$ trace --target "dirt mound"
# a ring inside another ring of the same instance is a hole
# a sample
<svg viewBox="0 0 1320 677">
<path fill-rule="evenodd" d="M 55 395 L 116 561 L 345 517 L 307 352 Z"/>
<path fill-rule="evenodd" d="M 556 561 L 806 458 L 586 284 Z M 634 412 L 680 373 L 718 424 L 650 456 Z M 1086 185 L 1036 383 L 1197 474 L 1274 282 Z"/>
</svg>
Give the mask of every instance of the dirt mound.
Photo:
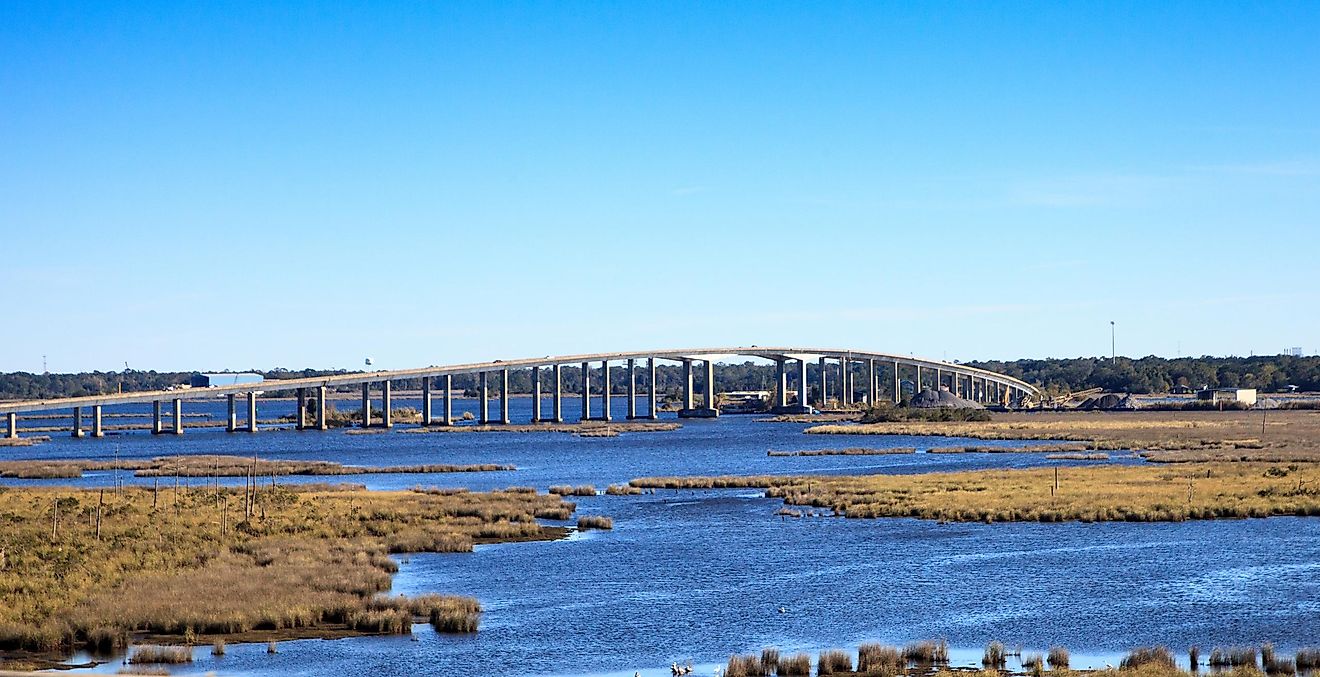
<svg viewBox="0 0 1320 677">
<path fill-rule="evenodd" d="M 929 388 L 923 388 L 921 392 L 914 396 L 910 402 L 910 406 L 916 408 L 942 408 L 969 409 L 985 409 L 981 404 L 958 397 L 946 389 L 936 391 Z"/>
<path fill-rule="evenodd" d="M 1135 409 L 1135 403 L 1129 395 L 1116 393 L 1108 393 L 1089 398 L 1080 404 L 1077 408 L 1083 410 L 1108 410 Z"/>
</svg>

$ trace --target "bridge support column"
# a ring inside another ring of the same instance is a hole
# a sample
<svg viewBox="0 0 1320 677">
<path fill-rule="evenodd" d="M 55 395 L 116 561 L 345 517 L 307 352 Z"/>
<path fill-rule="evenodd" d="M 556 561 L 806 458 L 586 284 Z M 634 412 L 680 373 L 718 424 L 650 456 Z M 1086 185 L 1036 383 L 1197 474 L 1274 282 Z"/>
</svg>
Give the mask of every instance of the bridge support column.
<svg viewBox="0 0 1320 677">
<path fill-rule="evenodd" d="M 393 427 L 392 418 L 392 381 L 386 380 L 381 383 L 382 401 L 382 426 L 387 429 Z"/>
<path fill-rule="evenodd" d="M 163 433 L 162 414 L 162 405 L 161 401 L 157 400 L 153 402 L 153 419 L 151 433 L 157 435 Z"/>
<path fill-rule="evenodd" d="M 177 435 L 183 434 L 182 405 L 182 399 L 176 397 L 172 403 L 172 434 Z"/>
<path fill-rule="evenodd" d="M 501 370 L 500 379 L 500 424 L 510 424 L 509 405 L 509 400 L 510 396 L 509 387 L 509 370 L 506 368 Z"/>
<path fill-rule="evenodd" d="M 452 375 L 443 375 L 443 404 L 442 421 L 444 425 L 448 426 L 453 424 L 452 406 Z"/>
<path fill-rule="evenodd" d="M 874 358 L 868 358 L 868 376 L 867 401 L 868 407 L 874 407 L 878 402 L 878 395 L 879 391 L 878 380 L 878 376 L 876 368 L 876 362 Z"/>
<path fill-rule="evenodd" d="M 541 422 L 541 403 L 542 391 L 540 377 L 539 367 L 533 366 L 530 371 L 532 390 L 532 404 L 531 423 L 537 423 Z"/>
<path fill-rule="evenodd" d="M 803 358 L 798 358 L 798 372 L 798 407 L 805 413 L 810 413 L 810 408 L 808 401 L 808 390 L 807 361 Z"/>
<path fill-rule="evenodd" d="M 694 408 L 694 379 L 691 359 L 684 359 L 683 363 L 685 383 L 684 390 L 684 410 L 690 410 Z"/>
<path fill-rule="evenodd" d="M 253 433 L 258 432 L 257 405 L 257 393 L 254 391 L 247 393 L 247 407 L 248 411 L 247 426 L 247 431 Z"/>
<path fill-rule="evenodd" d="M 433 377 L 427 376 L 422 379 L 422 403 L 421 422 L 422 426 L 430 426 L 433 422 L 433 412 L 432 391 Z"/>
<path fill-rule="evenodd" d="M 237 432 L 237 425 L 236 395 L 231 393 L 226 396 L 227 400 L 227 416 L 226 432 Z"/>
<path fill-rule="evenodd" d="M 552 401 L 552 412 L 554 423 L 563 423 L 562 398 L 562 366 L 556 363 L 552 368 L 554 384 L 554 391 Z"/>
<path fill-rule="evenodd" d="M 819 360 L 819 376 L 820 384 L 819 401 L 818 403 L 822 409 L 826 406 L 828 398 L 828 392 L 827 365 L 826 358 L 822 356 Z"/>
<path fill-rule="evenodd" d="M 627 419 L 632 420 L 637 418 L 637 412 L 636 401 L 637 397 L 636 376 L 636 359 L 628 359 L 626 363 L 627 381 Z"/>
<path fill-rule="evenodd" d="M 295 430 L 306 430 L 306 413 L 307 405 L 305 388 L 296 388 L 297 411 L 295 421 Z"/>
<path fill-rule="evenodd" d="M 788 404 L 787 386 L 788 386 L 786 369 L 785 368 L 785 360 L 779 357 L 776 361 L 776 406 L 781 409 L 787 408 Z"/>
<path fill-rule="evenodd" d="M 365 429 L 370 427 L 371 423 L 371 408 L 370 387 L 370 383 L 362 383 L 362 394 L 361 427 Z"/>
<path fill-rule="evenodd" d="M 6 437 L 9 439 L 17 439 L 18 435 L 17 420 L 18 422 L 17 414 L 13 412 L 9 412 L 6 417 L 7 419 L 7 428 Z"/>
<path fill-rule="evenodd" d="M 581 382 L 582 390 L 581 415 L 580 420 L 585 421 L 590 420 L 591 415 L 590 398 L 590 364 L 584 361 L 581 366 Z"/>
<path fill-rule="evenodd" d="M 74 438 L 83 438 L 81 407 L 73 407 L 72 422 L 73 425 L 71 436 Z"/>
<path fill-rule="evenodd" d="M 323 431 L 328 429 L 328 422 L 326 416 L 326 406 L 327 386 L 318 386 L 317 391 L 317 405 L 316 428 Z"/>
<path fill-rule="evenodd" d="M 479 422 L 482 426 L 488 424 L 490 420 L 489 413 L 489 376 L 488 372 L 481 372 L 479 376 Z"/>
<path fill-rule="evenodd" d="M 916 365 L 915 370 L 916 370 L 915 389 L 914 395 L 920 393 L 922 389 L 921 370 L 920 365 Z"/>
<path fill-rule="evenodd" d="M 658 401 L 659 393 L 656 378 L 657 373 L 656 368 L 656 361 L 653 356 L 648 359 L 648 381 L 649 405 L 648 418 L 654 420 L 658 418 Z"/>
<path fill-rule="evenodd" d="M 102 405 L 93 405 L 92 410 L 92 437 L 96 438 L 100 438 L 104 436 L 102 421 Z"/>
<path fill-rule="evenodd" d="M 894 362 L 893 379 L 893 400 L 894 404 L 899 404 L 901 401 L 901 381 L 900 374 L 899 363 L 896 359 Z"/>
<path fill-rule="evenodd" d="M 708 358 L 705 362 L 706 374 L 705 378 L 706 384 L 706 393 L 705 400 L 706 408 L 718 414 L 714 365 L 714 361 Z"/>
<path fill-rule="evenodd" d="M 839 399 L 841 406 L 847 406 L 851 404 L 852 397 L 851 376 L 850 371 L 851 361 L 847 356 L 839 358 L 840 368 L 840 397 Z"/>
<path fill-rule="evenodd" d="M 611 388 L 610 369 L 608 360 L 602 360 L 602 414 L 601 419 L 607 422 L 611 421 Z"/>
</svg>

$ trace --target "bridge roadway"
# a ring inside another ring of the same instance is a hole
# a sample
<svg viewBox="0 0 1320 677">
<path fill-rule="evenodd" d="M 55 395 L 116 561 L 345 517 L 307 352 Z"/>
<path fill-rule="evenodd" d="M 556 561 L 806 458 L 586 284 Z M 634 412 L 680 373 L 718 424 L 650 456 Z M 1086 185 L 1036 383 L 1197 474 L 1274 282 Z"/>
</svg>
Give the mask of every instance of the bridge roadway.
<svg viewBox="0 0 1320 677">
<path fill-rule="evenodd" d="M 423 425 L 452 425 L 452 376 L 473 374 L 479 375 L 480 423 L 509 423 L 509 371 L 523 369 L 532 370 L 532 422 L 563 422 L 561 367 L 580 363 L 583 376 L 580 420 L 610 420 L 611 362 L 624 362 L 628 419 L 657 419 L 658 395 L 655 389 L 656 361 L 680 362 L 684 368 L 683 408 L 679 417 L 717 417 L 714 367 L 716 357 L 743 356 L 770 360 L 776 363 L 777 399 L 772 410 L 783 413 L 803 413 L 832 399 L 843 405 L 853 404 L 860 365 L 868 401 L 881 399 L 878 365 L 892 365 L 894 388 L 891 397 L 897 403 L 905 368 L 918 391 L 925 386 L 946 387 L 955 394 L 980 403 L 1016 406 L 1040 393 L 1034 386 L 1006 375 L 943 361 L 851 349 L 747 347 L 600 353 L 512 360 L 264 381 L 260 383 L 188 389 L 150 391 L 0 403 L 0 413 L 7 417 L 7 438 L 18 437 L 17 414 L 72 409 L 73 436 L 84 437 L 82 408 L 91 409 L 91 437 L 102 437 L 102 407 L 132 403 L 153 402 L 153 433 L 183 434 L 182 405 L 184 400 L 211 399 L 225 395 L 228 400 L 228 432 L 238 431 L 236 397 L 246 396 L 246 421 L 242 430 L 256 433 L 258 393 L 296 391 L 298 400 L 297 429 L 327 429 L 325 405 L 327 390 L 348 385 L 362 385 L 362 425 L 392 427 L 390 404 L 392 380 L 423 380 L 422 421 Z M 591 415 L 591 370 L 596 362 L 602 366 L 602 382 L 597 389 L 602 401 L 602 415 Z M 808 404 L 807 364 L 813 360 L 820 364 L 817 401 Z M 644 360 L 647 412 L 638 414 L 638 363 Z M 553 403 L 548 416 L 542 413 L 543 368 L 548 370 Z M 701 405 L 697 407 L 693 365 L 701 361 L 705 374 Z M 381 412 L 379 424 L 371 414 L 371 388 L 379 383 Z M 826 365 L 838 362 L 837 397 L 832 398 Z M 498 417 L 491 414 L 490 378 L 496 378 L 500 404 Z M 433 416 L 433 393 L 438 378 L 443 397 L 442 416 Z M 162 402 L 172 404 L 171 429 L 163 428 Z M 315 421 L 308 425 L 307 397 L 315 392 Z"/>
</svg>

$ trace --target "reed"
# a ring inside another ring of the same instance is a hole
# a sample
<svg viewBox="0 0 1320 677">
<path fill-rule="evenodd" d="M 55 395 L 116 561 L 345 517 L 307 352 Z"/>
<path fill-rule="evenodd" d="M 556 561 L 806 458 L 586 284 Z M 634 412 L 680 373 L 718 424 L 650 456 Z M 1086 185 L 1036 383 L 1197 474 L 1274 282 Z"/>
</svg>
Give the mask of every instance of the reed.
<svg viewBox="0 0 1320 677">
<path fill-rule="evenodd" d="M 839 649 L 830 649 L 820 652 L 817 663 L 817 675 L 823 675 L 842 674 L 851 673 L 853 664 L 850 653 Z"/>
<path fill-rule="evenodd" d="M 592 529 L 603 530 L 612 530 L 612 518 L 604 516 L 580 516 L 577 521 L 577 526 L 579 530 L 588 530 Z"/>
<path fill-rule="evenodd" d="M 732 655 L 729 659 L 724 671 L 725 677 L 760 677 L 765 674 L 760 658 L 755 655 Z"/>
<path fill-rule="evenodd" d="M 1022 657 L 1021 663 L 1023 668 L 1034 675 L 1038 675 L 1042 673 L 1044 668 L 1044 659 L 1039 653 L 1031 653 Z"/>
<path fill-rule="evenodd" d="M 811 675 L 812 665 L 811 657 L 807 654 L 803 653 L 799 653 L 787 657 L 781 658 L 778 663 L 777 674 L 780 677 L 808 677 Z"/>
<path fill-rule="evenodd" d="M 827 456 L 859 456 L 882 455 L 900 455 L 916 453 L 916 449 L 911 447 L 902 447 L 900 448 L 859 448 L 825 449 L 793 451 L 767 451 L 767 456 L 774 457 L 804 457 Z"/>
<path fill-rule="evenodd" d="M 949 659 L 947 642 L 941 638 L 937 640 L 926 640 L 908 644 L 904 647 L 903 656 L 908 661 L 921 664 L 947 663 Z"/>
<path fill-rule="evenodd" d="M 580 485 L 575 487 L 567 485 L 551 485 L 548 490 L 549 494 L 565 496 L 597 496 L 597 491 L 594 486 L 588 485 Z"/>
<path fill-rule="evenodd" d="M 778 649 L 774 647 L 767 647 L 762 649 L 760 662 L 763 674 L 773 674 L 778 668 L 780 657 L 780 653 Z"/>
<path fill-rule="evenodd" d="M 1200 663 L 1200 651 L 1198 646 L 1191 646 L 1189 649 L 1189 665 L 1191 670 L 1194 671 L 1198 670 Z"/>
<path fill-rule="evenodd" d="M 1121 660 L 1120 668 L 1125 670 L 1152 667 L 1172 670 L 1176 669 L 1174 659 L 1171 653 L 1166 647 L 1159 646 L 1143 647 L 1132 650 Z"/>
<path fill-rule="evenodd" d="M 898 675 L 903 673 L 906 667 L 906 661 L 904 655 L 898 648 L 878 643 L 864 643 L 859 646 L 857 667 L 859 672 L 880 675 Z"/>
<path fill-rule="evenodd" d="M 1320 669 L 1320 648 L 1299 648 L 1296 653 L 1295 658 L 1295 665 L 1298 670 L 1311 670 Z"/>
<path fill-rule="evenodd" d="M 1047 661 L 1051 669 L 1060 671 L 1069 669 L 1070 655 L 1067 649 L 1061 646 L 1054 646 L 1049 649 L 1047 656 Z"/>
<path fill-rule="evenodd" d="M 178 664 L 191 663 L 193 660 L 191 647 L 185 646 L 142 646 L 136 648 L 128 658 L 128 664 Z"/>
<path fill-rule="evenodd" d="M 229 455 L 161 456 L 150 460 L 130 459 L 115 461 L 87 460 L 48 460 L 0 461 L 0 477 L 23 479 L 60 479 L 81 477 L 85 471 L 131 470 L 138 477 L 220 477 L 323 476 L 369 474 L 421 474 L 512 471 L 517 467 L 506 464 L 471 464 L 465 465 L 431 464 L 403 466 L 348 466 L 335 462 L 256 459 Z"/>
<path fill-rule="evenodd" d="M 211 654 L 214 656 L 224 656 L 226 653 L 226 642 L 222 637 L 214 640 L 212 647 Z"/>
<path fill-rule="evenodd" d="M 1209 665 L 1216 668 L 1246 666 L 1256 666 L 1258 654 L 1256 647 L 1244 647 L 1213 648 L 1209 658 Z M 1271 646 L 1270 652 L 1272 656 L 1273 651 Z"/>
<path fill-rule="evenodd" d="M 613 496 L 630 495 L 635 495 L 643 493 L 641 489 L 627 484 L 608 484 L 605 494 Z"/>
<path fill-rule="evenodd" d="M 988 668 L 1001 669 L 1006 664 L 1007 656 L 1007 652 L 1004 644 L 998 641 L 992 641 L 986 645 L 983 654 L 982 665 Z"/>
</svg>

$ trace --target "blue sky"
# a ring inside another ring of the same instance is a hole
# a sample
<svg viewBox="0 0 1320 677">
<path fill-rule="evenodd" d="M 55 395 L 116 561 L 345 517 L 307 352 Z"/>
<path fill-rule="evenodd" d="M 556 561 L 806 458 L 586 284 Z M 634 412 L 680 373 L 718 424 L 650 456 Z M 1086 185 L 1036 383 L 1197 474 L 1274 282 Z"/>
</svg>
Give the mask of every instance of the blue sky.
<svg viewBox="0 0 1320 677">
<path fill-rule="evenodd" d="M 1124 355 L 1240 354 L 1320 347 L 1320 4 L 1196 2 L 902 3 L 43 3 L 0 4 L 0 282 L 6 301 L 0 370 L 75 370 L 357 367 L 366 355 L 388 368 L 561 353 L 726 344 L 837 345 L 962 360 L 1107 354 L 1113 319 Z"/>
</svg>

